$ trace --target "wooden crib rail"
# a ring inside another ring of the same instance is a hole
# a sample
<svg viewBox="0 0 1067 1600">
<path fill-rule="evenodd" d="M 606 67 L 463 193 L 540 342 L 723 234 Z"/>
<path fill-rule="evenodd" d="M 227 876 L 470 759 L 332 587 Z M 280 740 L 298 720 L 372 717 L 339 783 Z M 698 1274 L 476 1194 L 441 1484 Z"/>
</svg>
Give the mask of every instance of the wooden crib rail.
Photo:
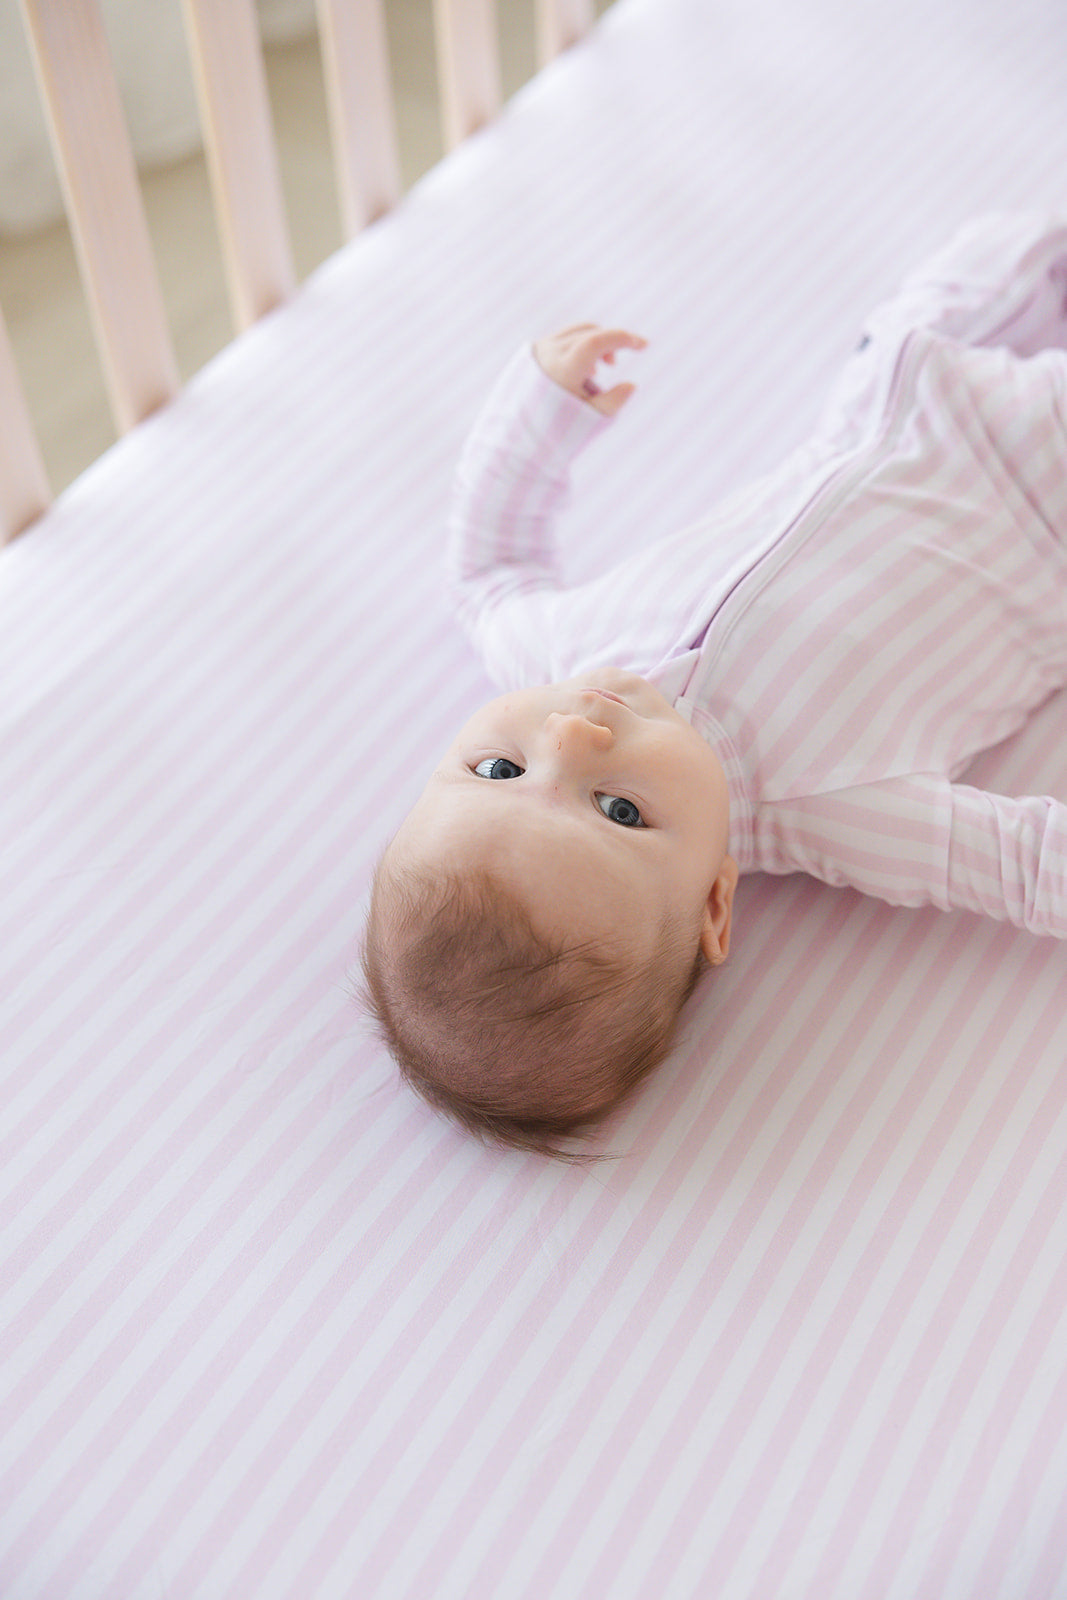
<svg viewBox="0 0 1067 1600">
<path fill-rule="evenodd" d="M 124 431 L 170 397 L 178 387 L 178 374 L 147 229 L 134 161 L 97 0 L 23 0 L 23 11 L 64 191 L 68 215 L 117 427 Z"/>
<path fill-rule="evenodd" d="M 495 11 L 491 0 L 435 0 L 434 11 L 446 149 L 453 148 L 478 127 L 491 119 L 500 108 L 501 92 Z"/>
<path fill-rule="evenodd" d="M 0 541 L 13 536 L 34 521 L 48 506 L 51 496 L 45 468 L 18 377 L 5 323 L 0 316 Z"/>
<path fill-rule="evenodd" d="M 385 24 L 381 4 L 351 4 L 349 0 L 318 0 L 319 27 L 342 221 L 347 238 L 394 205 L 401 192 L 400 161 Z"/>
<path fill-rule="evenodd" d="M 20 0 L 116 427 L 125 432 L 175 393 L 180 382 L 132 150 L 97 0 Z M 254 0 L 182 0 L 234 323 L 241 330 L 291 292 L 294 274 Z M 337 189 L 344 231 L 349 237 L 394 205 L 402 190 L 384 0 L 316 0 Z M 449 149 L 496 114 L 502 101 L 495 0 L 426 0 L 433 8 L 444 145 Z M 51 495 L 4 325 L 0 317 L 0 539 L 15 536 L 45 509 Z M 593 21 L 596 0 L 534 0 L 540 64 L 580 38 Z"/>
<path fill-rule="evenodd" d="M 235 323 L 241 330 L 288 296 L 295 280 L 253 0 L 184 0 L 186 22 L 200 103 L 201 122 L 214 195 Z"/>
<path fill-rule="evenodd" d="M 595 17 L 593 0 L 538 0 L 536 14 L 539 62 L 543 65 L 578 41 L 591 27 Z"/>
</svg>

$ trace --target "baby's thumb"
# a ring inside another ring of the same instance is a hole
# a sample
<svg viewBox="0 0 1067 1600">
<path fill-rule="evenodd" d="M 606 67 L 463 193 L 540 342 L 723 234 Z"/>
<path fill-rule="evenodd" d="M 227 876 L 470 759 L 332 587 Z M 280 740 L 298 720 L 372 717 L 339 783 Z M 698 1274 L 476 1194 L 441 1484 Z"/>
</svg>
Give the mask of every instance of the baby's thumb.
<svg viewBox="0 0 1067 1600">
<path fill-rule="evenodd" d="M 596 409 L 606 416 L 614 416 L 622 407 L 634 392 L 637 385 L 630 383 L 622 383 L 598 395 L 592 402 Z"/>
</svg>

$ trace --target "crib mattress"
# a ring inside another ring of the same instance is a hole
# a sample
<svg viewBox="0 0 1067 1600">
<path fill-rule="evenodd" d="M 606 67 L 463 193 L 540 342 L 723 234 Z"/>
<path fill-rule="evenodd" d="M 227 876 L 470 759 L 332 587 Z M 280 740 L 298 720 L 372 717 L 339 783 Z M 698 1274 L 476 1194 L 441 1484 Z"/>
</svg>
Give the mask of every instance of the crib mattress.
<svg viewBox="0 0 1067 1600">
<path fill-rule="evenodd" d="M 495 371 L 522 339 L 574 320 L 622 322 L 649 337 L 628 412 L 583 460 L 563 532 L 575 576 L 689 520 L 802 440 L 869 307 L 971 214 L 1063 203 L 1065 13 L 1058 1 L 621 0 L 595 31 L 411 194 L 86 474 L 0 562 L 0 1045 L 4 1154 L 0 1170 L 0 1591 L 6 1600 L 424 1600 L 1028 1600 L 1067 1594 L 1067 948 L 970 917 L 895 910 L 799 877 L 743 881 L 730 962 L 691 1004 L 672 1058 L 608 1130 L 609 1160 L 583 1170 L 481 1148 L 404 1091 L 350 996 L 372 864 L 459 720 L 492 690 L 445 608 L 439 567 L 450 469 Z M 1002 791 L 1067 793 L 1067 695 L 975 768 L 975 780 Z"/>
</svg>

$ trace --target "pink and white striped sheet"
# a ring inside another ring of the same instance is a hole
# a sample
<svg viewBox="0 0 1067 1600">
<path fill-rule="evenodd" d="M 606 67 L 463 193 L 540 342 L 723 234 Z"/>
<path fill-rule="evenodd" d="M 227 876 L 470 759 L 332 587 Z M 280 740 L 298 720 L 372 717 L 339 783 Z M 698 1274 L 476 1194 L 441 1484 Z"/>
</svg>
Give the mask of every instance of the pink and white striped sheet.
<svg viewBox="0 0 1067 1600">
<path fill-rule="evenodd" d="M 4 1152 L 0 1170 L 0 1595 L 16 1600 L 1027 1600 L 1067 1594 L 1067 948 L 976 918 L 899 910 L 797 877 L 743 883 L 732 959 L 689 1009 L 675 1055 L 609 1131 L 613 1158 L 585 1171 L 481 1149 L 402 1091 L 349 996 L 371 865 L 457 721 L 490 689 L 443 603 L 439 563 L 451 465 L 489 381 L 519 339 L 570 320 L 619 320 L 650 337 L 631 417 L 589 456 L 567 524 L 576 571 L 682 524 L 804 437 L 867 309 L 971 213 L 1063 204 L 1065 15 L 1057 0 L 870 0 L 619 0 L 597 30 L 371 229 L 85 475 L 33 531 L 0 555 L 0 1050 Z M 997 790 L 1067 794 L 1067 699 L 1060 695 L 974 775 Z"/>
</svg>

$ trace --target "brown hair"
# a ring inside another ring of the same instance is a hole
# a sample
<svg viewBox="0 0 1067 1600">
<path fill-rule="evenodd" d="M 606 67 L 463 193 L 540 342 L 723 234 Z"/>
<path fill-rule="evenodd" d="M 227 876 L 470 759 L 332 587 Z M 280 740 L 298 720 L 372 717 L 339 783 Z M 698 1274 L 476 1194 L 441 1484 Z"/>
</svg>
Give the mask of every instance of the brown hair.
<svg viewBox="0 0 1067 1600">
<path fill-rule="evenodd" d="M 663 1059 L 669 1050 L 677 1017 L 704 967 L 696 930 L 688 940 L 678 928 L 664 928 L 654 961 L 643 970 L 606 947 L 555 944 L 538 934 L 521 899 L 486 870 L 463 874 L 390 868 L 385 857 L 376 873 L 363 950 L 364 1000 L 406 1081 L 430 1103 L 483 1140 L 570 1160 L 581 1158 L 559 1144 L 564 1138 L 585 1138 Z"/>
</svg>

